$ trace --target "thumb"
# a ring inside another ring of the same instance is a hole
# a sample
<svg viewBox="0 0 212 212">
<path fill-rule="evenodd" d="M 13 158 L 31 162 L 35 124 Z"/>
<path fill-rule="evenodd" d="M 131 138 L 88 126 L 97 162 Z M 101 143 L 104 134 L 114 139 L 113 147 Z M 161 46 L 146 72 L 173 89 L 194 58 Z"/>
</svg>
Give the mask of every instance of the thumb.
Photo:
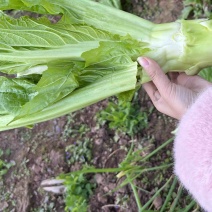
<svg viewBox="0 0 212 212">
<path fill-rule="evenodd" d="M 153 60 L 149 58 L 143 57 L 139 57 L 137 60 L 138 62 L 144 69 L 150 78 L 151 79 L 158 90 L 160 92 L 161 96 L 165 96 L 167 92 L 171 87 L 171 82 L 165 74 L 157 63 Z"/>
</svg>

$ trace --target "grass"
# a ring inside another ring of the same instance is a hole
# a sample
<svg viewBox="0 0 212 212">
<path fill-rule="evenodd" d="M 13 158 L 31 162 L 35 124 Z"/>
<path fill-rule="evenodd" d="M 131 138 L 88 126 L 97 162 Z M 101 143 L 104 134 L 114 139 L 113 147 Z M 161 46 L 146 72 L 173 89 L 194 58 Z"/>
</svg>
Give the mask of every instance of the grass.
<svg viewBox="0 0 212 212">
<path fill-rule="evenodd" d="M 68 164 L 72 165 L 75 161 L 85 165 L 83 169 L 77 171 L 61 175 L 60 178 L 70 178 L 82 176 L 86 179 L 91 178 L 92 174 L 101 173 L 111 173 L 118 182 L 121 178 L 121 183 L 110 192 L 114 192 L 125 186 L 129 186 L 132 192 L 139 211 L 155 211 L 155 200 L 160 197 L 162 199 L 162 203 L 157 211 L 164 212 L 168 211 L 172 212 L 179 211 L 189 211 L 198 207 L 197 205 L 188 194 L 183 191 L 183 187 L 178 182 L 175 176 L 166 171 L 173 166 L 172 154 L 169 145 L 173 143 L 173 138 L 170 139 L 163 143 L 157 148 L 146 154 L 148 147 L 139 148 L 137 146 L 132 145 L 130 149 L 127 149 L 127 154 L 124 160 L 115 168 L 96 168 L 90 165 L 91 163 L 90 152 L 93 147 L 89 145 L 93 142 L 85 137 L 89 131 L 87 127 L 74 125 L 74 129 L 69 129 L 69 133 L 67 134 L 73 138 L 75 137 L 80 138 L 76 143 L 71 145 L 66 148 L 66 151 L 70 153 L 72 157 Z M 131 128 L 126 128 L 131 124 L 126 124 L 131 122 L 136 123 L 134 120 L 141 116 L 140 122 L 141 126 L 147 126 L 147 112 L 145 112 L 145 119 L 137 104 L 135 108 L 133 103 L 127 104 L 123 104 L 122 102 L 115 105 L 110 103 L 107 108 L 98 115 L 97 118 L 103 124 L 107 123 L 110 127 L 110 122 L 114 122 L 112 126 L 117 126 L 113 128 L 111 127 L 114 131 L 121 131 L 125 129 L 125 133 L 131 136 L 135 135 L 141 129 L 140 126 L 134 125 L 132 126 L 137 130 L 132 133 Z M 73 206 L 74 202 L 66 199 L 68 206 L 67 208 L 77 207 L 82 211 L 88 207 L 88 197 L 80 197 L 80 192 L 77 198 L 82 200 L 81 201 L 78 206 Z M 74 184 L 74 179 L 65 182 L 65 186 L 70 187 L 78 185 L 78 183 Z M 115 205 L 123 209 L 127 203 L 127 197 L 124 202 L 120 201 Z M 145 202 L 141 199 L 141 191 L 149 198 Z M 148 187 L 154 188 L 154 194 L 150 197 L 150 192 L 144 185 Z M 82 184 L 80 191 L 87 193 L 87 188 Z M 66 192 L 66 198 L 73 194 L 69 192 Z M 149 179 L 150 175 L 155 177 L 151 182 Z M 134 102 L 138 101 L 135 96 Z M 121 121 L 124 116 L 125 121 Z M 165 158 L 160 155 L 165 154 Z M 73 125 L 73 119 L 70 119 Z M 113 205 L 108 205 L 108 207 L 112 207 Z M 124 122 L 125 128 L 122 125 Z M 83 155 L 83 160 L 80 159 Z M 75 200 L 75 197 L 70 198 Z M 82 210 L 80 207 L 82 203 Z M 67 209 L 67 211 L 73 211 L 71 210 Z"/>
<path fill-rule="evenodd" d="M 144 156 L 141 154 L 145 149 L 134 150 L 133 144 L 131 147 L 125 159 L 121 162 L 117 168 L 97 168 L 89 166 L 84 166 L 84 168 L 80 170 L 62 175 L 58 178 L 65 179 L 65 186 L 69 187 L 74 186 L 79 186 L 79 182 L 75 183 L 74 178 L 80 176 L 84 178 L 89 174 L 102 173 L 112 173 L 116 174 L 117 180 L 122 178 L 122 181 L 112 192 L 118 191 L 121 187 L 129 185 L 133 193 L 139 212 L 156 211 L 152 208 L 154 207 L 153 201 L 159 196 L 162 196 L 161 193 L 164 192 L 163 204 L 160 207 L 160 212 L 164 212 L 168 211 L 172 212 L 179 211 L 190 211 L 195 208 L 198 208 L 198 205 L 188 195 L 188 197 L 183 194 L 183 187 L 177 182 L 177 178 L 173 175 L 164 178 L 165 182 L 160 188 L 156 188 L 155 194 L 150 197 L 149 200 L 142 204 L 140 198 L 138 190 L 145 190 L 136 186 L 136 181 L 142 180 L 141 176 L 142 176 L 148 173 L 155 173 L 159 171 L 165 170 L 173 165 L 172 163 L 163 163 L 159 165 L 152 167 L 148 167 L 148 161 L 152 158 L 157 157 L 167 146 L 173 142 L 173 137 L 165 142 L 160 146 L 148 154 Z M 81 183 L 80 186 L 80 192 L 84 192 L 86 193 L 88 188 Z M 73 207 L 70 205 L 75 203 L 70 200 L 68 204 L 70 209 Z M 79 193 L 78 199 L 84 204 L 82 200 L 81 194 Z M 66 191 L 66 196 L 71 194 L 68 190 L 68 195 Z M 184 204 L 182 207 L 182 200 L 184 200 Z M 115 205 L 121 207 L 125 207 L 121 205 Z M 85 210 L 80 208 L 81 212 Z M 87 202 L 88 195 L 85 201 Z M 90 190 L 90 194 L 93 192 Z M 72 200 L 76 198 L 72 198 Z"/>
<path fill-rule="evenodd" d="M 143 157 L 141 153 L 145 150 L 143 149 L 134 151 L 133 146 L 133 144 L 127 154 L 127 155 L 123 161 L 119 164 L 119 167 L 115 168 L 101 168 L 99 169 L 92 167 L 85 166 L 84 168 L 78 171 L 73 172 L 61 175 L 59 178 L 61 179 L 65 179 L 71 176 L 83 176 L 88 174 L 101 173 L 115 173 L 117 178 L 117 179 L 124 178 L 124 179 L 120 185 L 116 188 L 114 188 L 114 191 L 119 189 L 124 186 L 129 185 L 130 185 L 131 188 L 135 198 L 138 208 L 139 211 L 143 211 L 147 209 L 162 190 L 167 186 L 169 182 L 172 178 L 169 179 L 152 197 L 146 204 L 142 205 L 138 193 L 137 187 L 134 182 L 137 179 L 143 174 L 150 172 L 154 172 L 160 170 L 166 169 L 174 164 L 170 163 L 172 164 L 163 164 L 153 167 L 148 167 L 147 164 L 150 158 L 156 155 L 174 140 L 172 138 L 168 140 L 163 144 L 156 149 L 147 155 Z M 73 180 L 69 181 L 65 181 L 65 186 L 69 186 L 73 184 Z"/>
</svg>

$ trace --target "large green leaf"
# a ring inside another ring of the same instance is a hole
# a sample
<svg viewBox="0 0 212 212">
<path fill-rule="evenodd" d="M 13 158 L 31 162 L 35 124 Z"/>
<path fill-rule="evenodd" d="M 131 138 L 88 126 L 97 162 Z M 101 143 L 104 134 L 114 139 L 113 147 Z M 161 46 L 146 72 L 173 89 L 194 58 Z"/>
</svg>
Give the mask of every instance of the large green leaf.
<svg viewBox="0 0 212 212">
<path fill-rule="evenodd" d="M 92 27 L 84 25 L 73 25 L 61 23 L 56 24 L 52 24 L 45 18 L 37 20 L 33 20 L 27 17 L 23 17 L 19 19 L 15 19 L 1 13 L 0 14 L 0 51 L 1 55 L 0 62 L 0 71 L 12 74 L 24 71 L 34 66 L 48 64 L 56 60 L 82 60 L 81 54 L 86 51 L 98 47 L 100 41 L 120 40 L 119 36 L 117 36 L 102 30 L 96 29 Z"/>
<path fill-rule="evenodd" d="M 49 0 L 0 0 L 0 9 L 4 10 L 9 9 L 19 9 L 31 11 L 43 14 L 51 14 L 55 15 L 60 14 L 64 14 L 60 22 L 71 24 L 85 24 L 116 34 L 125 35 L 129 34 L 133 37 L 139 39 L 143 38 L 144 40 L 147 39 L 154 25 L 150 22 L 145 20 L 141 20 L 140 18 L 133 15 L 117 9 L 112 7 L 106 7 L 105 5 L 97 3 L 92 1 L 86 0 Z"/>
<path fill-rule="evenodd" d="M 17 116 L 16 119 L 35 113 L 56 102 L 63 98 L 69 94 L 78 87 L 78 83 L 75 78 L 74 76 L 72 67 L 64 69 L 65 68 L 59 67 L 55 67 L 49 69 L 43 73 L 42 77 L 38 83 L 34 88 L 37 92 L 37 95 L 32 99 L 28 102 L 24 104 Z"/>
<path fill-rule="evenodd" d="M 92 68 L 93 67 L 106 67 L 109 69 L 115 70 L 119 70 L 124 66 L 125 66 L 133 61 L 136 61 L 137 57 L 149 51 L 146 47 L 145 49 L 145 44 L 132 39 L 130 36 L 125 36 L 127 37 L 123 37 L 121 41 L 115 41 L 117 42 L 112 41 L 108 42 L 100 42 L 100 46 L 98 48 L 89 50 L 82 54 L 82 57 L 85 59 L 86 63 L 86 67 Z"/>
<path fill-rule="evenodd" d="M 35 84 L 25 79 L 9 79 L 4 77 L 0 77 L 0 83 L 1 87 L 0 92 L 0 100 L 1 98 L 0 105 L 0 110 L 1 114 L 10 114 L 10 113 L 14 115 L 18 113 L 16 112 L 19 111 L 22 106 L 36 95 L 36 91 L 34 90 Z"/>
</svg>

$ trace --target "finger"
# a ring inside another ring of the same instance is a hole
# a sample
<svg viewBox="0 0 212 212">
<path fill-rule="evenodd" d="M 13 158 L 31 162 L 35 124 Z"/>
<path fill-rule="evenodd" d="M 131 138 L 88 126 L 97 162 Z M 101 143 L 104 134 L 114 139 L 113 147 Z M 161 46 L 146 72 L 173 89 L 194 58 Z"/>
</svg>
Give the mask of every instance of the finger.
<svg viewBox="0 0 212 212">
<path fill-rule="evenodd" d="M 149 96 L 153 103 L 159 100 L 161 97 L 160 93 L 159 93 L 157 88 L 156 87 L 153 82 L 147 82 L 149 83 L 145 83 L 144 82 L 143 87 Z"/>
<path fill-rule="evenodd" d="M 181 116 L 182 115 L 180 115 L 176 112 L 174 112 L 176 111 L 172 109 L 174 108 L 171 108 L 162 98 L 161 101 L 159 103 L 157 102 L 154 104 L 156 108 L 159 112 L 163 113 L 171 117 L 179 120 Z"/>
<path fill-rule="evenodd" d="M 178 85 L 186 86 L 187 88 L 186 84 L 188 83 L 189 77 L 192 77 L 190 76 L 189 76 L 183 72 L 184 73 L 180 73 L 178 77 L 176 82 L 177 82 Z"/>
<path fill-rule="evenodd" d="M 148 82 L 148 83 L 143 84 L 143 87 L 149 96 L 152 102 L 158 111 L 167 115 L 171 117 L 175 118 L 179 119 L 178 118 L 174 112 L 173 109 L 171 109 L 169 105 L 165 100 L 166 99 L 161 98 L 161 97 L 157 89 L 153 83 L 152 82 Z M 158 95 L 160 96 L 157 96 Z"/>
<path fill-rule="evenodd" d="M 153 82 L 157 88 L 159 92 L 162 96 L 166 96 L 168 90 L 169 91 L 171 88 L 171 82 L 168 78 L 164 73 L 156 62 L 149 58 L 139 57 L 138 60 L 139 64 L 143 67 Z"/>
<path fill-rule="evenodd" d="M 176 83 L 177 81 L 177 77 L 178 79 L 179 73 L 177 72 L 172 72 L 168 73 L 168 75 L 169 77 L 171 82 Z"/>
<path fill-rule="evenodd" d="M 210 83 L 199 76 L 195 75 L 196 76 L 190 76 L 184 73 L 183 73 L 181 74 L 180 74 L 177 80 L 177 82 L 178 84 L 190 89 L 194 90 L 195 91 L 199 91 L 203 89 L 203 90 L 209 87 L 210 85 L 211 87 L 211 83 Z"/>
</svg>

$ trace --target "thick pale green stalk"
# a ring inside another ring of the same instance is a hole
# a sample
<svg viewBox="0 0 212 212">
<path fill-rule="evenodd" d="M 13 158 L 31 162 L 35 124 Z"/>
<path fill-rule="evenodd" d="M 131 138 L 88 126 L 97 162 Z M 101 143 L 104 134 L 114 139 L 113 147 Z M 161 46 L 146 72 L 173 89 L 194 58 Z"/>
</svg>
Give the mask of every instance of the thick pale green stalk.
<svg viewBox="0 0 212 212">
<path fill-rule="evenodd" d="M 40 5 L 40 1 L 36 0 L 32 2 L 28 0 L 24 1 L 10 0 L 8 5 L 5 1 L 1 0 L 1 9 L 13 9 L 11 8 L 29 10 L 41 13 L 59 14 L 60 13 L 64 14 L 62 22 L 70 24 L 74 23 L 77 24 L 85 24 L 93 26 L 99 29 L 107 31 L 114 34 L 118 34 L 124 36 L 128 34 L 134 38 L 143 42 L 145 42 L 151 51 L 145 55 L 156 60 L 162 67 L 165 72 L 172 70 L 177 71 L 184 71 L 188 74 L 196 74 L 201 69 L 212 65 L 211 54 L 212 56 L 212 48 L 210 48 L 212 41 L 212 20 L 195 20 L 190 21 L 180 20 L 172 23 L 160 24 L 155 24 L 123 11 L 91 1 L 85 0 L 56 0 L 53 2 L 49 0 L 44 0 L 42 7 Z M 145 82 L 149 80 L 144 74 L 142 81 Z"/>
<path fill-rule="evenodd" d="M 145 55 L 152 58 L 157 61 L 165 72 L 172 71 L 184 71 L 189 75 L 193 75 L 198 73 L 202 69 L 206 67 L 212 66 L 212 27 L 212 20 L 179 20 L 173 23 L 159 24 L 153 26 L 151 34 L 147 40 L 142 40 L 148 43 L 148 48 L 152 50 Z M 149 79 L 144 73 L 142 81 L 143 82 L 149 81 Z"/>
<path fill-rule="evenodd" d="M 125 12 L 93 2 L 84 0 L 79 1 L 75 0 L 70 1 L 68 0 L 56 0 L 55 3 L 59 1 L 63 3 L 75 15 L 71 15 L 73 23 L 85 23 L 110 32 L 116 34 L 116 33 L 122 35 L 130 34 L 132 37 L 147 43 L 147 47 L 152 51 L 146 55 L 153 58 L 161 65 L 165 72 L 172 70 L 180 70 L 184 71 L 188 74 L 197 74 L 201 69 L 212 65 L 212 48 L 209 47 L 212 46 L 212 20 L 180 20 L 172 23 L 160 24 L 155 24 Z"/>
<path fill-rule="evenodd" d="M 82 57 L 81 56 L 82 53 L 98 47 L 99 46 L 99 42 L 92 41 L 90 42 L 84 42 L 77 44 L 73 44 L 65 45 L 60 47 L 56 47 L 52 49 L 42 50 L 41 49 L 35 50 L 30 50 L 24 51 L 16 50 L 9 52 L 2 52 L 1 54 L 0 61 L 4 61 L 23 62 L 35 64 L 39 62 L 41 64 L 45 64 L 51 61 L 63 59 L 67 59 L 77 61 L 84 61 Z"/>
<path fill-rule="evenodd" d="M 212 66 L 212 20 L 201 20 L 185 21 L 181 20 L 182 28 L 182 33 L 185 37 L 185 44 L 183 53 L 184 53 L 180 59 L 188 68 L 186 71 L 187 74 L 192 74 L 190 75 L 196 74 L 202 69 L 207 67 Z"/>
</svg>

